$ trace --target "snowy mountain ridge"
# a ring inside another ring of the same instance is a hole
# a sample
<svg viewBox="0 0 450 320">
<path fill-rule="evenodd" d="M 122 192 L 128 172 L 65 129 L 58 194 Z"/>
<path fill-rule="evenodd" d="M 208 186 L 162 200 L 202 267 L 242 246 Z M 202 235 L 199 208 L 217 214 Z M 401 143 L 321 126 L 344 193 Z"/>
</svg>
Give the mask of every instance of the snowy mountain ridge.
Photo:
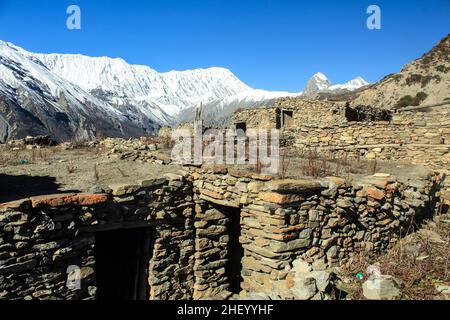
<svg viewBox="0 0 450 320">
<path fill-rule="evenodd" d="M 290 96 L 301 96 L 302 92 L 296 93 L 253 89 L 240 80 L 228 69 L 217 67 L 160 73 L 150 67 L 141 65 L 131 65 L 121 58 L 91 57 L 78 54 L 46 54 L 32 53 L 10 43 L 0 40 L 0 142 L 12 137 L 21 137 L 28 135 L 48 134 L 59 140 L 78 139 L 90 139 L 106 136 L 131 137 L 155 133 L 163 125 L 172 125 L 193 119 L 195 108 L 203 103 L 205 120 L 213 124 L 226 124 L 237 108 L 253 108 L 272 105 L 276 98 Z M 318 73 L 310 79 L 303 95 L 307 96 L 324 91 L 354 90 L 366 84 L 365 80 L 360 77 L 341 85 L 332 85 L 325 75 Z"/>
<path fill-rule="evenodd" d="M 331 81 L 322 73 L 318 72 L 310 78 L 302 94 L 307 97 L 313 97 L 317 94 L 323 92 L 331 92 L 352 91 L 356 90 L 369 84 L 369 83 L 360 76 L 345 83 L 341 84 L 332 85 Z"/>
<path fill-rule="evenodd" d="M 100 136 L 136 136 L 156 132 L 162 121 L 158 116 L 159 115 L 164 119 L 169 119 L 165 113 L 156 105 L 152 112 L 144 112 L 138 107 L 131 107 L 121 108 L 102 99 L 51 72 L 41 61 L 26 51 L 6 42 L 0 41 L 0 114 L 1 118 L 0 133 L 1 142 L 11 138 L 22 138 L 27 135 L 50 135 L 58 140 L 80 140 L 93 139 Z"/>
<path fill-rule="evenodd" d="M 95 58 L 79 55 L 55 54 L 33 54 L 38 59 L 54 73 L 88 91 L 95 91 L 110 92 L 116 98 L 115 102 L 120 104 L 120 98 L 131 99 L 137 101 L 158 104 L 168 115 L 173 116 L 183 109 L 198 105 L 202 102 L 206 103 L 242 92 L 252 90 L 227 69 L 215 67 L 206 69 L 198 69 L 182 71 L 172 71 L 164 73 L 159 73 L 147 66 L 127 64 L 123 59 Z"/>
<path fill-rule="evenodd" d="M 206 110 L 210 107 L 213 112 L 218 112 L 217 117 L 223 119 L 240 106 L 257 107 L 270 100 L 278 97 L 297 94 L 252 89 L 236 77 L 230 70 L 218 67 L 160 73 L 147 66 L 129 64 L 120 58 L 98 57 L 94 58 L 76 54 L 40 54 L 32 53 L 10 43 L 0 41 L 0 142 L 12 137 L 21 137 L 28 135 L 48 134 L 59 140 L 80 139 L 91 139 L 101 136 L 138 136 L 155 133 L 161 125 L 172 125 L 180 121 L 179 115 L 183 110 L 185 115 L 190 113 L 203 102 Z"/>
</svg>

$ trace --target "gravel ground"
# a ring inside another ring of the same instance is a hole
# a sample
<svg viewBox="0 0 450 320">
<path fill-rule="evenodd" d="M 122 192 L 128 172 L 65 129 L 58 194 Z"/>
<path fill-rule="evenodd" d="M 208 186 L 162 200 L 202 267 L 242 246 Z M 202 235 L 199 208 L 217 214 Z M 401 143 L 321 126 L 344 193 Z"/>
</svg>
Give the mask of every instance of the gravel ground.
<svg viewBox="0 0 450 320">
<path fill-rule="evenodd" d="M 166 173 L 180 171 L 182 167 L 175 165 L 160 165 L 128 160 L 118 160 L 110 159 L 98 151 L 91 149 L 62 150 L 57 148 L 48 148 L 39 150 L 24 150 L 18 151 L 0 150 L 0 203 L 19 199 L 31 196 L 64 192 L 88 192 L 95 184 L 103 188 L 111 184 L 118 183 L 134 183 L 138 180 L 162 177 Z M 387 162 L 378 162 L 375 171 L 394 175 L 402 182 L 420 179 L 428 174 L 429 170 L 421 166 L 415 165 L 403 165 Z M 299 178 L 304 177 L 305 163 L 307 168 L 308 159 L 291 158 L 285 160 L 286 168 L 284 178 Z M 351 164 L 340 169 L 338 173 L 333 169 L 323 175 L 335 175 L 352 180 L 361 176 L 374 174 L 363 165 L 355 172 L 349 173 L 354 170 Z M 254 166 L 232 166 L 245 171 L 256 172 Z M 312 166 L 321 169 L 323 163 L 319 160 L 315 160 Z"/>
<path fill-rule="evenodd" d="M 97 185 L 104 188 L 113 183 L 133 183 L 141 179 L 159 178 L 166 173 L 180 171 L 181 167 L 174 165 L 158 165 L 146 163 L 142 163 L 126 160 L 112 160 L 103 155 L 88 151 L 74 150 L 76 151 L 59 151 L 55 153 L 46 155 L 43 159 L 32 160 L 24 154 L 18 155 L 25 160 L 14 161 L 19 163 L 0 165 L 0 203 L 20 199 L 29 196 L 62 192 L 88 192 L 92 186 Z"/>
</svg>

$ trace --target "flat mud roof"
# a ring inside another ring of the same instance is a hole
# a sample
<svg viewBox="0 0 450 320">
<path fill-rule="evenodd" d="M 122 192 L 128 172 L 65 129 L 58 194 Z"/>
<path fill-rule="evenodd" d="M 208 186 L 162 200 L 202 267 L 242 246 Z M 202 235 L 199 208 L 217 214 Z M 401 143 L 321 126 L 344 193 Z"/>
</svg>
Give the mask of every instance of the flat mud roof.
<svg viewBox="0 0 450 320">
<path fill-rule="evenodd" d="M 31 163 L 25 162 L 21 164 L 0 166 L 0 203 L 17 200 L 23 198 L 38 195 L 71 192 L 89 192 L 94 185 L 104 189 L 109 185 L 119 183 L 134 183 L 138 180 L 159 178 L 168 173 L 176 173 L 183 168 L 176 165 L 161 165 L 128 160 L 113 160 L 104 155 L 99 155 L 86 151 L 65 151 L 50 156 L 43 161 L 39 160 Z"/>
</svg>

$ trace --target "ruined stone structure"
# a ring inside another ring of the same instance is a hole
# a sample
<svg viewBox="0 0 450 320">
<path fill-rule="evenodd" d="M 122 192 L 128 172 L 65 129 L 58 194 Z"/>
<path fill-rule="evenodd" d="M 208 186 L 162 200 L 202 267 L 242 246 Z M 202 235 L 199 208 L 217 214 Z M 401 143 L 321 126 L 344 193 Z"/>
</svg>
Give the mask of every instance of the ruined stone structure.
<svg viewBox="0 0 450 320">
<path fill-rule="evenodd" d="M 135 185 L 114 185 L 108 194 L 65 194 L 34 197 L 2 205 L 0 212 L 0 299 L 34 299 L 45 298 L 68 299 L 116 298 L 135 299 L 186 299 L 192 297 L 194 240 L 191 186 L 180 176 L 170 176 L 166 179 L 141 181 Z M 78 275 L 66 273 L 74 266 L 80 268 L 81 289 L 68 289 L 67 280 Z"/>
<path fill-rule="evenodd" d="M 226 298 L 233 294 L 245 297 L 254 293 L 269 292 L 286 299 L 323 299 L 331 280 L 321 271 L 348 261 L 358 253 L 374 255 L 384 251 L 413 229 L 417 223 L 450 205 L 450 186 L 444 175 L 450 160 L 450 107 L 446 105 L 423 109 L 414 108 L 393 114 L 364 107 L 352 109 L 345 103 L 316 101 L 288 98 L 278 100 L 274 107 L 251 110 L 243 110 L 235 114 L 233 121 L 237 129 L 266 128 L 281 128 L 284 148 L 300 151 L 311 148 L 320 152 L 344 153 L 363 158 L 427 164 L 431 169 L 418 174 L 399 177 L 380 173 L 369 176 L 355 175 L 347 179 L 336 177 L 276 180 L 272 177 L 224 166 L 179 167 L 180 172 L 167 174 L 159 179 L 142 180 L 132 184 L 110 185 L 108 189 L 97 194 L 63 194 L 38 196 L 0 205 L 0 299 L 187 299 Z M 116 144 L 113 140 L 105 140 L 109 157 L 161 164 L 171 162 L 161 154 L 156 154 L 157 144 L 137 141 Z M 311 268 L 317 276 L 314 281 L 299 278 L 298 274 Z M 300 288 L 309 288 L 308 292 L 295 290 L 297 281 L 304 281 Z"/>
<path fill-rule="evenodd" d="M 410 229 L 413 221 L 418 221 L 432 214 L 438 201 L 437 192 L 443 182 L 443 176 L 432 172 L 417 180 L 401 182 L 390 175 L 377 175 L 349 181 L 333 177 L 315 180 L 272 180 L 272 177 L 242 173 L 223 167 L 196 168 L 154 180 L 145 180 L 132 184 L 112 185 L 106 193 L 49 195 L 25 199 L 0 205 L 0 299 L 88 299 L 117 297 L 131 299 L 196 299 L 214 297 L 224 298 L 233 293 L 243 295 L 270 290 L 285 298 L 303 298 L 290 291 L 294 281 L 290 269 L 295 260 L 301 257 L 318 268 L 339 264 L 361 251 L 374 254 L 382 251 Z M 68 280 L 77 279 L 72 266 L 80 267 L 81 289 L 67 287 Z"/>
<path fill-rule="evenodd" d="M 430 165 L 437 167 L 450 169 L 450 103 L 427 108 L 415 108 L 391 114 L 366 107 L 364 111 L 368 116 L 360 117 L 361 110 L 352 109 L 344 103 L 306 100 L 295 98 L 279 99 L 273 107 L 250 110 L 243 110 L 235 114 L 232 122 L 236 127 L 255 128 L 278 128 L 283 129 L 283 140 L 281 144 L 287 147 L 291 151 L 300 151 L 312 148 L 319 152 L 345 153 L 357 157 L 361 156 L 367 159 L 388 160 Z"/>
<path fill-rule="evenodd" d="M 418 180 L 407 184 L 400 183 L 393 177 L 379 176 L 367 177 L 351 182 L 338 178 L 326 178 L 318 180 L 273 180 L 265 181 L 267 177 L 255 175 L 251 176 L 242 176 L 231 171 L 227 174 L 220 173 L 193 174 L 196 206 L 196 234 L 201 237 L 196 240 L 196 251 L 201 259 L 198 264 L 206 263 L 205 268 L 210 269 L 208 275 L 226 265 L 227 260 L 217 261 L 227 248 L 225 241 L 217 248 L 216 241 L 222 237 L 229 238 L 226 220 L 232 215 L 240 215 L 240 239 L 242 259 L 242 281 L 241 288 L 245 293 L 254 292 L 275 292 L 284 298 L 300 298 L 288 290 L 293 286 L 290 269 L 294 261 L 300 257 L 323 270 L 327 267 L 339 264 L 350 258 L 357 252 L 380 253 L 396 241 L 400 236 L 405 235 L 413 220 L 419 221 L 433 214 L 443 176 L 432 174 L 422 180 Z M 223 279 L 223 286 L 221 282 L 205 283 L 195 291 L 197 297 L 208 296 L 212 292 L 222 290 L 227 287 L 227 280 Z M 201 270 L 202 279 L 205 271 Z"/>
<path fill-rule="evenodd" d="M 239 111 L 234 114 L 232 121 L 235 126 L 245 123 L 248 129 L 254 128 L 271 129 L 292 129 L 309 123 L 313 123 L 319 126 L 325 126 L 331 124 L 336 124 L 346 122 L 345 113 L 346 103 L 338 102 L 328 102 L 313 100 L 307 100 L 299 98 L 282 98 L 277 100 L 274 106 L 254 109 L 244 109 Z"/>
</svg>

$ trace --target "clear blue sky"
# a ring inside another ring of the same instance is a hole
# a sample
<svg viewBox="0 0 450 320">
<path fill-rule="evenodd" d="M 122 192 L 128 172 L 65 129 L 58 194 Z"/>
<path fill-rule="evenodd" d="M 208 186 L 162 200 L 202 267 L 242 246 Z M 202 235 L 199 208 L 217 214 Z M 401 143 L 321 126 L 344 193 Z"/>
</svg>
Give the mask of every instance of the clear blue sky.
<svg viewBox="0 0 450 320">
<path fill-rule="evenodd" d="M 361 0 L 345 1 L 223 0 L 70 0 L 0 0 L 0 39 L 14 43 L 30 51 L 48 53 L 78 53 L 94 56 L 121 57 L 133 64 L 146 64 L 159 71 L 179 70 L 202 67 L 221 66 L 231 69 L 238 77 L 252 87 L 271 90 L 287 90 L 295 92 L 302 90 L 308 78 L 318 71 L 325 73 L 333 83 L 343 82 L 360 75 L 373 83 L 389 73 L 396 72 L 406 63 L 420 56 L 450 32 L 450 0 Z M 82 11 L 82 30 L 71 31 L 66 28 L 66 10 L 69 4 L 78 4 Z M 380 5 L 382 12 L 382 30 L 368 30 L 366 26 L 366 9 L 371 4 Z"/>
</svg>

